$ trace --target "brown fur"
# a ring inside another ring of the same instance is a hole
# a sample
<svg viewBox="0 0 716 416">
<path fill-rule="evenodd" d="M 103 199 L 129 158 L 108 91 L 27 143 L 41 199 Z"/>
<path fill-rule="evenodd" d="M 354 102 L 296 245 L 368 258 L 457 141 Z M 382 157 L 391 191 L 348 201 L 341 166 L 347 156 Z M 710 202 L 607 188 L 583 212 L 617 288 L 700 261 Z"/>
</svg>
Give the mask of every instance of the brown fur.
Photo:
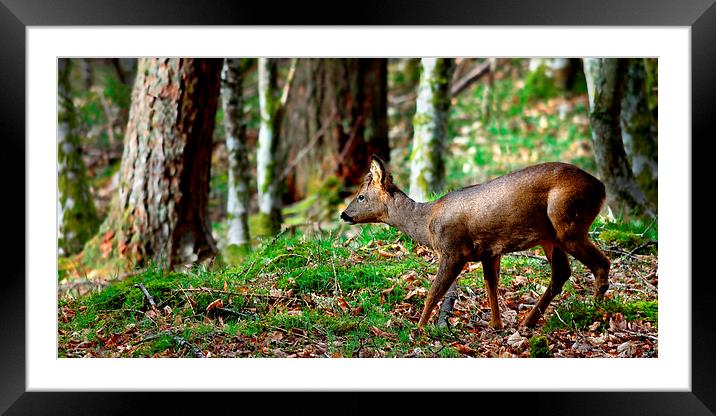
<svg viewBox="0 0 716 416">
<path fill-rule="evenodd" d="M 434 202 L 420 203 L 413 201 L 395 186 L 382 161 L 374 156 L 365 181 L 355 198 L 340 217 L 352 223 L 382 222 L 394 226 L 420 243 L 436 251 L 440 259 L 439 269 L 426 299 L 419 326 L 427 324 L 434 308 L 458 276 L 466 262 L 481 260 L 492 312 L 491 327 L 502 327 L 497 296 L 500 259 L 503 254 L 528 249 L 539 244 L 543 247 L 552 266 L 552 277 L 549 286 L 523 324 L 529 326 L 534 326 L 551 301 L 561 290 L 571 273 L 566 253 L 570 254 L 588 267 L 595 275 L 595 298 L 601 298 L 608 287 L 609 259 L 588 239 L 588 230 L 600 210 L 605 198 L 605 187 L 599 180 L 573 165 L 562 163 L 545 163 L 521 169 L 483 184 L 470 186 L 451 192 Z"/>
</svg>

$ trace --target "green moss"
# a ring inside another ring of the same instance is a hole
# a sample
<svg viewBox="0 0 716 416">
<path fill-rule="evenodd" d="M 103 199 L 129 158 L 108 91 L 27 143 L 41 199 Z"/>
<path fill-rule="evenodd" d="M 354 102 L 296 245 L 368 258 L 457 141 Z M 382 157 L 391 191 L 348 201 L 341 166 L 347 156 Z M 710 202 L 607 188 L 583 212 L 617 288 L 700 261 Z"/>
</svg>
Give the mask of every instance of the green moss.
<svg viewBox="0 0 716 416">
<path fill-rule="evenodd" d="M 552 316 L 548 316 L 543 328 L 544 332 L 550 332 L 557 329 L 563 328 L 584 329 L 596 322 L 600 322 L 603 326 L 609 323 L 609 318 L 620 312 L 627 321 L 639 319 L 658 325 L 658 301 L 628 301 L 618 298 L 609 298 L 602 302 L 592 302 L 574 298 L 571 298 L 557 306 L 556 311 Z"/>
<path fill-rule="evenodd" d="M 275 213 L 271 214 L 259 213 L 254 217 L 254 221 L 250 221 L 251 226 L 251 234 L 260 237 L 267 237 L 276 235 L 280 230 L 281 223 L 280 220 L 280 213 Z"/>
<path fill-rule="evenodd" d="M 550 350 L 548 342 L 546 336 L 539 336 L 535 335 L 530 338 L 529 342 L 529 346 L 530 356 L 533 358 L 550 358 L 554 356 Z"/>
</svg>

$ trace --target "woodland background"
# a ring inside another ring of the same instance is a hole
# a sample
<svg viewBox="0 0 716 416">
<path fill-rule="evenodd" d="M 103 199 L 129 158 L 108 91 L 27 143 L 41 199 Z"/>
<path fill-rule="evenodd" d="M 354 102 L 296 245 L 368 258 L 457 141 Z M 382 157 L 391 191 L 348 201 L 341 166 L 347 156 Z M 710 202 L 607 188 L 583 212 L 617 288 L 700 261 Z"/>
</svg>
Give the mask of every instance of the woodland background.
<svg viewBox="0 0 716 416">
<path fill-rule="evenodd" d="M 106 58 L 58 60 L 58 354 L 63 357 L 225 356 L 298 357 L 564 357 L 653 357 L 658 355 L 657 189 L 658 61 L 651 58 L 608 59 L 548 58 L 253 59 Z M 489 310 L 479 264 L 467 265 L 458 283 L 459 294 L 449 326 L 417 331 L 415 324 L 436 265 L 433 253 L 393 229 L 383 225 L 348 226 L 337 219 L 365 174 L 372 153 L 386 160 L 398 186 L 416 200 L 432 200 L 450 191 L 544 161 L 570 162 L 599 177 L 607 186 L 608 202 L 590 234 L 613 262 L 606 302 L 591 302 L 591 273 L 574 260 L 572 277 L 535 331 L 518 329 L 517 324 L 549 282 L 549 266 L 539 249 L 504 257 L 500 291 L 505 329 L 489 329 Z"/>
</svg>

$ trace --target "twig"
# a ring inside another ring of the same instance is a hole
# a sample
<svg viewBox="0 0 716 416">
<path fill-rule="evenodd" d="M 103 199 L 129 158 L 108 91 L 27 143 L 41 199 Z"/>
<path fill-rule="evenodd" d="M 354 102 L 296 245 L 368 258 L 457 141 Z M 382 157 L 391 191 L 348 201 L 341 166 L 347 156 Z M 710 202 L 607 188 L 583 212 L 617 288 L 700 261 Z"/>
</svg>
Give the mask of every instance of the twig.
<svg viewBox="0 0 716 416">
<path fill-rule="evenodd" d="M 531 253 L 523 252 L 515 252 L 511 253 L 505 255 L 507 256 L 518 257 L 523 257 L 532 258 L 540 260 L 544 262 L 548 262 L 548 260 L 546 257 L 532 254 Z"/>
<path fill-rule="evenodd" d="M 292 58 L 291 62 L 287 76 L 286 82 L 284 86 L 280 100 L 280 106 L 285 108 L 288 99 L 289 93 L 295 77 L 296 68 L 297 64 L 297 58 Z"/>
<path fill-rule="evenodd" d="M 625 329 L 624 329 L 620 331 L 623 332 L 625 332 L 631 335 L 636 336 L 644 337 L 652 339 L 658 341 L 658 337 L 647 334 L 629 330 Z"/>
<path fill-rule="evenodd" d="M 657 242 L 652 240 L 650 240 L 640 245 L 632 250 L 628 253 L 627 252 L 627 256 L 631 257 L 638 251 L 642 249 L 651 245 L 657 244 Z"/>
<path fill-rule="evenodd" d="M 332 251 L 332 256 L 331 263 L 333 271 L 334 277 L 334 281 L 335 285 L 334 294 L 342 296 L 342 292 L 338 281 L 335 265 L 335 253 L 336 252 Z M 329 239 L 332 240 L 332 236 L 330 236 Z"/>
<path fill-rule="evenodd" d="M 352 148 L 354 144 L 355 139 L 357 138 L 358 128 L 362 124 L 365 116 L 361 115 L 357 117 L 349 138 L 344 145 L 342 150 L 338 157 L 335 161 L 334 170 L 341 164 L 349 152 Z"/>
<path fill-rule="evenodd" d="M 557 310 L 558 309 L 554 309 L 554 311 L 558 318 L 565 326 L 565 327 L 569 328 L 569 325 L 562 319 Z"/>
<path fill-rule="evenodd" d="M 196 358 L 205 358 L 204 354 L 202 353 L 200 349 L 183 338 L 177 335 L 171 334 L 170 334 L 175 341 L 181 346 L 183 346 L 189 348 L 192 352 Z"/>
<path fill-rule="evenodd" d="M 180 289 L 184 295 L 192 311 L 192 315 L 195 316 L 196 314 L 194 309 L 192 303 L 191 299 L 190 299 L 182 287 L 180 285 Z"/>
<path fill-rule="evenodd" d="M 202 353 L 200 349 L 183 338 L 179 336 L 168 331 L 161 331 L 161 332 L 148 336 L 144 338 L 131 346 L 135 347 L 141 344 L 161 337 L 166 335 L 170 337 L 182 347 L 186 347 L 190 349 L 195 357 L 200 358 L 205 358 L 204 354 Z"/>
<path fill-rule="evenodd" d="M 275 257 L 268 261 L 260 270 L 257 274 L 257 276 L 261 274 L 265 268 L 269 266 L 272 263 L 280 258 L 284 257 L 288 257 L 292 256 L 301 257 L 305 259 L 307 259 L 307 257 L 305 256 L 293 253 L 286 253 Z"/>
<path fill-rule="evenodd" d="M 318 139 L 324 135 L 327 129 L 332 123 L 337 114 L 335 106 L 331 114 L 323 123 L 321 127 L 313 136 L 309 142 L 294 158 L 287 166 L 284 170 L 281 176 L 281 180 L 285 179 L 296 166 L 308 153 L 311 150 L 318 140 Z"/>
<path fill-rule="evenodd" d="M 144 294 L 145 297 L 148 301 L 152 309 L 157 309 L 157 306 L 153 298 L 146 288 L 142 283 L 141 283 L 134 285 L 134 286 L 139 288 Z"/>
<path fill-rule="evenodd" d="M 199 288 L 185 288 L 179 289 L 183 292 L 199 292 L 216 293 L 230 295 L 238 296 L 255 297 L 271 297 L 271 294 L 244 293 L 214 289 L 203 287 Z"/>
<path fill-rule="evenodd" d="M 459 94 L 474 82 L 480 79 L 481 77 L 490 72 L 490 64 L 489 59 L 488 61 L 479 66 L 477 66 L 472 70 L 464 77 L 454 83 L 451 89 L 451 96 L 454 97 Z"/>
</svg>

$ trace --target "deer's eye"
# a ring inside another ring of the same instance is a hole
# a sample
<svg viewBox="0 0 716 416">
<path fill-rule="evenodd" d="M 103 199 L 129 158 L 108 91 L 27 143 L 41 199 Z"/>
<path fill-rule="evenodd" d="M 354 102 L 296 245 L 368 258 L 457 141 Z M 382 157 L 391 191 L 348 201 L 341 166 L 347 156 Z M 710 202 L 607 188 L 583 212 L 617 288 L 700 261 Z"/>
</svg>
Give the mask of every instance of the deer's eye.
<svg viewBox="0 0 716 416">
<path fill-rule="evenodd" d="M 358 201 L 363 202 L 365 199 L 364 195 L 359 195 L 358 197 Z"/>
</svg>

